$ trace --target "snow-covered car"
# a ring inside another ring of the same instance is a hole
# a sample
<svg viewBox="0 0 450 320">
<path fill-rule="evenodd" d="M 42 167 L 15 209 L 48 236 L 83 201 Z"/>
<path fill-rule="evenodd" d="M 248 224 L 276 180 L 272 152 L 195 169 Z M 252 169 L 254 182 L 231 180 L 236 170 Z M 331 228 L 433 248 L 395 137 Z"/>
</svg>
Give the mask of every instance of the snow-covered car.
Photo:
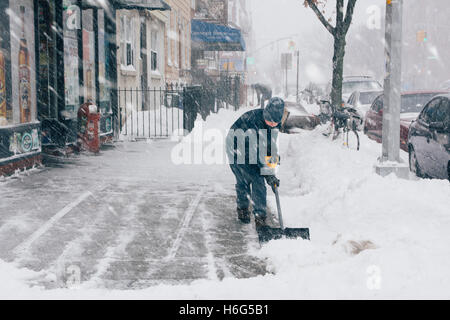
<svg viewBox="0 0 450 320">
<path fill-rule="evenodd" d="M 289 133 L 295 133 L 299 129 L 313 130 L 315 127 L 321 123 L 318 117 L 312 114 L 308 113 L 306 109 L 300 104 L 294 102 L 286 101 L 285 103 L 288 114 L 287 118 L 284 123 L 282 131 Z"/>
<path fill-rule="evenodd" d="M 349 105 L 356 110 L 360 114 L 362 119 L 364 119 L 367 112 L 370 108 L 373 102 L 379 95 L 383 93 L 382 91 L 378 90 L 376 91 L 356 91 L 351 94 L 347 102 L 348 106 Z"/>
<path fill-rule="evenodd" d="M 400 146 L 403 151 L 408 152 L 408 144 L 407 146 L 409 127 L 412 121 L 414 121 L 422 110 L 425 104 L 435 96 L 444 92 L 439 91 L 417 91 L 413 92 L 406 92 L 402 93 L 401 98 L 400 123 Z M 382 141 L 383 104 L 384 94 L 380 94 L 374 101 L 366 116 L 364 123 L 364 132 L 369 138 L 381 143 Z"/>
<path fill-rule="evenodd" d="M 450 179 L 450 94 L 445 94 L 434 97 L 424 108 L 416 120 L 411 124 L 408 137 L 409 164 L 411 171 L 420 177 L 428 177 L 442 179 Z"/>
<path fill-rule="evenodd" d="M 444 82 L 440 85 L 440 88 L 441 90 L 450 91 L 450 80 L 448 80 Z"/>
<path fill-rule="evenodd" d="M 358 91 L 362 92 L 365 91 L 382 91 L 383 89 L 382 85 L 376 80 L 370 76 L 347 76 L 343 78 L 342 87 L 342 99 L 344 104 L 353 92 Z M 331 92 L 332 85 L 331 81 L 327 84 L 327 89 L 326 91 L 329 99 Z"/>
</svg>

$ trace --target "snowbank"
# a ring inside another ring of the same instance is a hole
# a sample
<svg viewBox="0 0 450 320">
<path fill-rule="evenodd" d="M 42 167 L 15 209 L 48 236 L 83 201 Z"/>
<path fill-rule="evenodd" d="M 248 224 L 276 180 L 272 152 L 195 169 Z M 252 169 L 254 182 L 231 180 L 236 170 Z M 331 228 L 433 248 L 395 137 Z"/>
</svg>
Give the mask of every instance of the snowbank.
<svg viewBox="0 0 450 320">
<path fill-rule="evenodd" d="M 361 136 L 361 152 L 345 149 L 338 140 L 333 142 L 321 136 L 322 126 L 311 132 L 306 131 L 297 136 L 281 137 L 284 162 L 280 169 L 281 186 L 285 223 L 291 226 L 307 226 L 311 228 L 311 242 L 299 241 L 277 241 L 270 243 L 261 251 L 271 262 L 278 274 L 293 274 L 310 292 L 312 297 L 347 298 L 414 298 L 449 297 L 450 258 L 448 254 L 450 219 L 448 212 L 450 201 L 450 186 L 448 181 L 411 179 L 404 180 L 391 176 L 383 178 L 375 174 L 373 166 L 381 152 L 381 146 L 365 136 Z M 309 297 L 308 293 L 300 291 L 298 297 Z M 406 160 L 407 154 L 402 152 L 402 157 Z"/>
<path fill-rule="evenodd" d="M 162 105 L 158 108 L 149 110 L 139 111 L 134 110 L 131 106 L 127 109 L 127 114 L 125 122 L 122 126 L 121 133 L 121 139 L 142 137 L 146 138 L 153 137 L 168 137 L 174 134 L 182 133 L 183 125 L 183 110 L 176 108 L 168 108 Z"/>
</svg>

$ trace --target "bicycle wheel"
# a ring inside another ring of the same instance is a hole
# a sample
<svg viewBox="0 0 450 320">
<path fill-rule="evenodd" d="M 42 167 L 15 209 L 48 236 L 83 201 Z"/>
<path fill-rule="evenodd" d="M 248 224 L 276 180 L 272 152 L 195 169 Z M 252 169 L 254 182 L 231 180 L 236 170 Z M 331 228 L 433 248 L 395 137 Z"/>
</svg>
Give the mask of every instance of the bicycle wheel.
<svg viewBox="0 0 450 320">
<path fill-rule="evenodd" d="M 359 151 L 360 147 L 360 141 L 359 136 L 356 130 L 346 130 L 344 141 L 344 146 L 345 146 L 350 149 L 354 150 Z"/>
</svg>

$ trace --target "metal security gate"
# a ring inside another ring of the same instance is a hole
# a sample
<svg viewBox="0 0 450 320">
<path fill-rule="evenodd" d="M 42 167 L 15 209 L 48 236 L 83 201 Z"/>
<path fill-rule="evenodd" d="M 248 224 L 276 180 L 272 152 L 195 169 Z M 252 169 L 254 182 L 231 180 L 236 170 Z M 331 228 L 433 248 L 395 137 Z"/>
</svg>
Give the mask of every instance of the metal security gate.
<svg viewBox="0 0 450 320">
<path fill-rule="evenodd" d="M 118 119 L 119 135 L 134 138 L 166 138 L 175 135 L 183 135 L 184 122 L 183 119 L 184 111 L 182 95 L 183 95 L 183 87 L 169 86 L 165 88 L 131 89 L 118 89 L 118 98 L 119 106 Z"/>
</svg>

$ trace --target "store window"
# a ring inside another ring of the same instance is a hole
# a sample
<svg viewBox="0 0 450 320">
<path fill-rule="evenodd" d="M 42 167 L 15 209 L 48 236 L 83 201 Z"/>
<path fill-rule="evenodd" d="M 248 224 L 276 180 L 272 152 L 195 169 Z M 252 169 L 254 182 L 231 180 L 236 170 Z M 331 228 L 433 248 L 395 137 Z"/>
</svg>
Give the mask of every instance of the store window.
<svg viewBox="0 0 450 320">
<path fill-rule="evenodd" d="M 105 25 L 105 14 L 104 10 L 98 10 L 98 47 L 99 51 L 98 58 L 99 68 L 98 66 L 99 74 L 98 76 L 99 80 L 99 105 L 101 113 L 104 114 L 111 113 L 110 92 L 110 88 L 108 84 L 107 77 L 108 79 L 107 71 L 107 67 L 109 64 L 106 53 L 106 48 Z"/>
<path fill-rule="evenodd" d="M 154 71 L 158 70 L 158 30 L 154 29 L 152 29 L 151 34 L 151 70 Z"/>
<path fill-rule="evenodd" d="M 78 46 L 77 33 L 80 28 L 81 11 L 79 7 L 75 5 L 77 1 L 76 0 L 66 1 L 66 7 L 63 14 L 64 40 L 64 65 L 65 105 L 64 109 L 60 111 L 60 113 L 63 119 L 75 119 L 77 116 L 77 111 L 80 104 L 79 70 Z"/>
<path fill-rule="evenodd" d="M 121 15 L 121 61 L 122 69 L 133 68 L 131 69 L 135 70 L 135 51 L 134 46 L 135 40 L 134 42 L 135 37 L 134 26 L 134 19 L 125 15 Z"/>
<path fill-rule="evenodd" d="M 179 65 L 179 30 L 178 25 L 179 21 L 178 19 L 178 15 L 177 11 L 174 11 L 174 17 L 175 15 L 174 22 L 174 38 L 175 44 L 174 49 L 175 53 L 174 58 L 175 66 L 178 67 Z"/>
<path fill-rule="evenodd" d="M 18 0 L 14 1 L 0 2 L 0 123 L 0 129 L 8 127 L 8 130 L 0 130 L 0 159 L 36 152 L 40 152 L 40 124 L 37 120 L 36 73 L 34 6 L 35 0 Z"/>
<path fill-rule="evenodd" d="M 84 96 L 86 102 L 90 101 L 96 104 L 96 94 L 95 71 L 95 36 L 93 28 L 94 21 L 93 16 L 93 9 L 88 9 L 83 11 L 82 16 L 82 25 L 83 29 L 82 33 L 83 53 L 83 60 L 84 82 Z"/>
<path fill-rule="evenodd" d="M 12 122 L 12 112 L 11 105 L 8 100 L 7 95 L 7 86 L 10 85 L 7 79 L 6 58 L 7 54 L 6 50 L 5 45 L 4 35 L 6 34 L 6 30 L 4 30 L 4 25 L 0 23 L 0 127 L 5 126 Z"/>
<path fill-rule="evenodd" d="M 11 65 L 12 111 L 12 115 L 7 115 L 8 122 L 13 124 L 24 123 L 29 123 L 36 120 L 36 89 L 35 58 L 34 23 L 29 23 L 29 21 L 34 21 L 34 11 L 33 0 L 22 0 L 18 1 L 10 1 L 10 9 L 9 13 L 10 17 Z"/>
<path fill-rule="evenodd" d="M 171 36 L 172 28 L 171 24 L 172 20 L 172 13 L 173 12 L 169 11 L 168 16 L 168 27 L 166 28 L 167 32 L 167 37 L 166 35 L 167 43 L 167 49 L 168 65 L 171 66 L 172 64 L 172 40 Z"/>
</svg>

